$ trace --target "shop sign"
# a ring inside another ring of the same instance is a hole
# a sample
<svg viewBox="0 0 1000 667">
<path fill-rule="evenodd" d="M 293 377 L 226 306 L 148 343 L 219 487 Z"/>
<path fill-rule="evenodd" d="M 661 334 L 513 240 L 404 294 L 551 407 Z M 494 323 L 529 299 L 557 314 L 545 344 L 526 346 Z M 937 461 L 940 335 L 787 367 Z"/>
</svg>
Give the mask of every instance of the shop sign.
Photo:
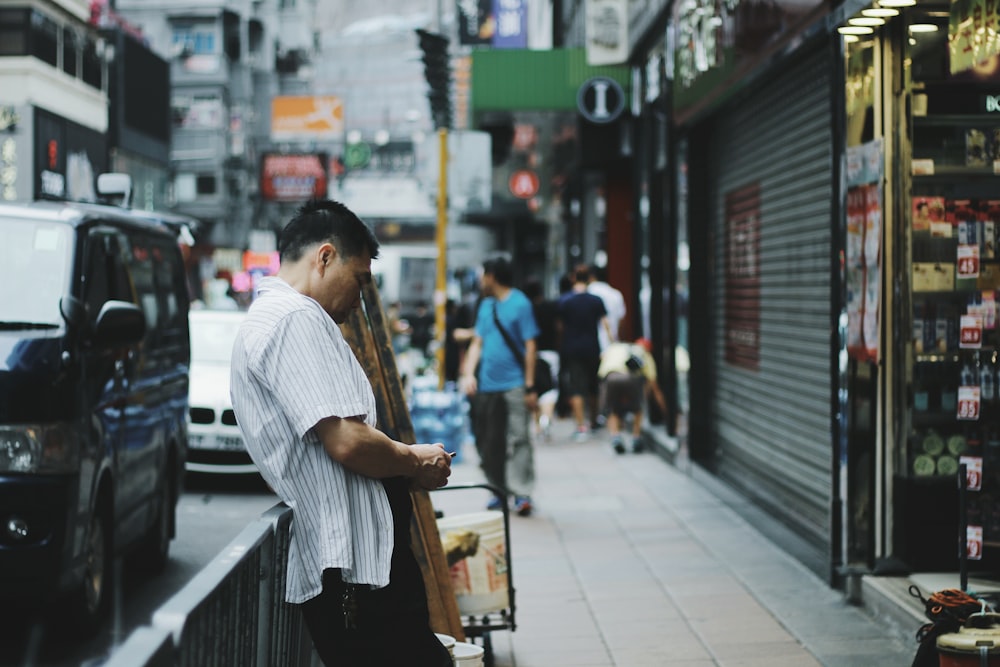
<svg viewBox="0 0 1000 667">
<path fill-rule="evenodd" d="M 627 0 L 587 0 L 586 5 L 586 35 L 585 40 L 587 64 L 593 66 L 623 64 L 628 61 L 628 7 Z"/>
<path fill-rule="evenodd" d="M 261 172 L 261 194 L 263 199 L 271 201 L 297 201 L 327 196 L 327 178 L 324 166 L 326 162 L 325 156 L 313 154 L 270 154 L 263 157 Z"/>
<path fill-rule="evenodd" d="M 520 49 L 527 48 L 527 0 L 494 0 L 495 20 L 496 27 L 492 40 L 492 46 L 496 48 L 507 48 Z"/>
<path fill-rule="evenodd" d="M 305 140 L 329 140 L 342 138 L 344 131 L 344 108 L 340 97 L 328 95 L 324 96 L 278 96 L 271 99 L 271 140 L 276 141 Z"/>
<path fill-rule="evenodd" d="M 460 44 L 474 46 L 490 44 L 495 22 L 492 11 L 492 0 L 457 0 L 456 5 L 458 13 L 458 35 Z"/>
<path fill-rule="evenodd" d="M 605 124 L 615 121 L 624 110 L 626 101 L 624 91 L 618 82 L 608 77 L 592 77 L 583 83 L 578 90 L 577 105 L 579 111 L 590 123 Z"/>
<path fill-rule="evenodd" d="M 725 306 L 724 313 L 725 359 L 727 363 L 750 370 L 758 370 L 760 358 L 760 238 L 761 234 L 760 185 L 756 183 L 728 192 L 725 198 Z"/>
<path fill-rule="evenodd" d="M 1000 54 L 1000 5 L 994 0 L 953 0 L 950 6 L 948 39 L 950 62 L 950 73 L 955 74 L 971 69 Z"/>
</svg>

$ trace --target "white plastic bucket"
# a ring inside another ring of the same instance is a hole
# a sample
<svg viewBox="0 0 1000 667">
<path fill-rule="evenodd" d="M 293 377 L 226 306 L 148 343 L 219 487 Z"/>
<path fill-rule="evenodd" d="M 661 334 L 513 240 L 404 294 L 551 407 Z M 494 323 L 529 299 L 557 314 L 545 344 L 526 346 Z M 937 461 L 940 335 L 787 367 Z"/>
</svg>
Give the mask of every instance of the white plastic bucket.
<svg viewBox="0 0 1000 667">
<path fill-rule="evenodd" d="M 440 633 L 434 633 L 438 639 L 445 647 L 448 651 L 450 655 L 454 658 L 454 647 L 456 643 L 456 639 L 452 636 Z"/>
<path fill-rule="evenodd" d="M 453 655 L 455 667 L 484 667 L 484 649 L 474 644 L 463 642 L 456 642 Z"/>
<path fill-rule="evenodd" d="M 489 511 L 441 518 L 436 522 L 443 541 L 449 531 L 471 531 L 479 535 L 478 547 L 475 553 L 456 562 L 450 568 L 451 580 L 459 611 L 462 615 L 487 613 L 509 608 L 508 581 L 508 565 L 505 544 L 502 512 Z"/>
</svg>

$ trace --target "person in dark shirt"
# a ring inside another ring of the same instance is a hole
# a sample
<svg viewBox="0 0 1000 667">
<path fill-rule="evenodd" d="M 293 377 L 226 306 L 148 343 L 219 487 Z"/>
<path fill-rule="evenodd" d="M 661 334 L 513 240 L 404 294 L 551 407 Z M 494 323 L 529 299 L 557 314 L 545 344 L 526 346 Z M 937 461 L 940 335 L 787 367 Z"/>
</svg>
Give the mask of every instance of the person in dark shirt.
<svg viewBox="0 0 1000 667">
<path fill-rule="evenodd" d="M 561 297 L 557 306 L 557 317 L 560 342 L 559 352 L 561 372 L 565 382 L 563 389 L 567 395 L 576 427 L 573 439 L 584 442 L 589 436 L 589 423 L 594 423 L 597 417 L 598 371 L 601 350 L 598 334 L 599 327 L 611 336 L 605 304 L 598 296 L 588 293 L 589 270 L 584 267 L 575 270 L 573 286 L 570 291 Z"/>
<path fill-rule="evenodd" d="M 410 329 L 410 347 L 418 350 L 425 356 L 427 355 L 428 347 L 433 337 L 433 333 L 435 321 L 434 314 L 428 311 L 426 302 L 421 301 L 417 305 L 416 313 L 409 319 Z"/>
<path fill-rule="evenodd" d="M 533 311 L 540 333 L 536 340 L 538 356 L 547 362 L 552 372 L 554 388 L 539 395 L 537 408 L 534 412 L 533 424 L 535 433 L 547 439 L 551 439 L 551 424 L 554 418 L 559 392 L 559 373 L 557 306 L 558 300 L 546 300 L 542 283 L 534 278 L 525 284 L 524 291 L 532 303 Z"/>
</svg>

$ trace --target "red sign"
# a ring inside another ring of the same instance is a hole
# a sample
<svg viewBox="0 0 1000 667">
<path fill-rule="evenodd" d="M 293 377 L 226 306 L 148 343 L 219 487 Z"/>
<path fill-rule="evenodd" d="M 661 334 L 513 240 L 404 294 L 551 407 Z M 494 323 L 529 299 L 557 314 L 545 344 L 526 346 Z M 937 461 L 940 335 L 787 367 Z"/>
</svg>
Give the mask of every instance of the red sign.
<svg viewBox="0 0 1000 667">
<path fill-rule="evenodd" d="M 725 201 L 725 303 L 724 318 L 725 340 L 725 361 L 731 365 L 751 370 L 759 369 L 760 351 L 760 245 L 761 228 L 760 189 L 757 183 L 727 193 Z"/>
<path fill-rule="evenodd" d="M 327 196 L 327 175 L 324 167 L 325 157 L 313 154 L 268 154 L 263 157 L 261 172 L 261 193 L 264 200 L 279 201 L 298 201 L 314 198 L 322 198 Z"/>
<path fill-rule="evenodd" d="M 511 176 L 509 182 L 509 188 L 511 193 L 516 197 L 523 199 L 529 199 L 533 197 L 538 193 L 539 187 L 539 181 L 538 177 L 534 172 L 526 170 L 520 170 L 514 172 Z"/>
</svg>

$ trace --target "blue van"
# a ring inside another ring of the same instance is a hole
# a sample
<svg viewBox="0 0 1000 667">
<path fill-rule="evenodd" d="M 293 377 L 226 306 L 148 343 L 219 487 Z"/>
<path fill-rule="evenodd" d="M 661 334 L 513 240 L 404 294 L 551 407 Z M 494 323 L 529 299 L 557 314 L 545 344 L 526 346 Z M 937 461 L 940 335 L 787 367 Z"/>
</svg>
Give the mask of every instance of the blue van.
<svg viewBox="0 0 1000 667">
<path fill-rule="evenodd" d="M 169 543 L 174 535 L 176 506 L 182 489 L 187 444 L 188 374 L 190 358 L 188 321 L 189 293 L 176 231 L 117 206 L 45 201 L 21 204 L 0 204 L 0 603 L 41 601 L 71 621 L 70 628 L 91 635 L 102 626 L 111 608 L 112 564 L 119 555 L 138 554 L 138 563 L 153 571 L 167 563 Z"/>
</svg>

